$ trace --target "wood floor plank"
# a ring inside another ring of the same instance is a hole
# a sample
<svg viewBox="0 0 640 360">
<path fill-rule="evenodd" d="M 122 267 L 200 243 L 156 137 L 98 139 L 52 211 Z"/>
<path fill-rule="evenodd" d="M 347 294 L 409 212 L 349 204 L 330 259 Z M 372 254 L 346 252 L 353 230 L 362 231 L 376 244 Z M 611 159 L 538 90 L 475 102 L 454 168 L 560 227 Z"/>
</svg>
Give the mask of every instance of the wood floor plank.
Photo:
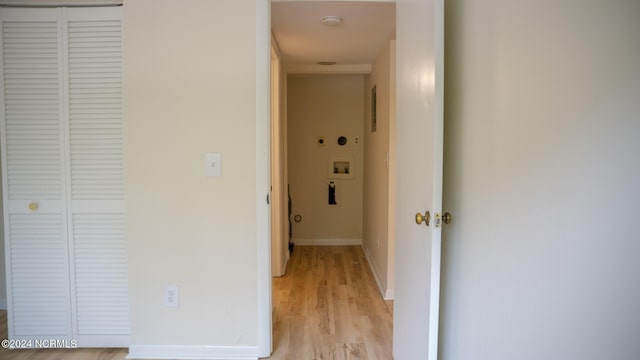
<svg viewBox="0 0 640 360">
<path fill-rule="evenodd" d="M 392 332 L 392 302 L 383 300 L 380 294 L 364 254 L 359 246 L 334 246 L 328 247 L 296 246 L 284 276 L 273 280 L 274 328 L 274 352 L 270 359 L 277 360 L 335 360 L 391 360 Z"/>
<path fill-rule="evenodd" d="M 337 349 L 336 360 L 363 360 L 372 359 L 367 355 L 366 347 L 364 343 L 351 343 L 349 344 L 338 344 Z"/>
</svg>

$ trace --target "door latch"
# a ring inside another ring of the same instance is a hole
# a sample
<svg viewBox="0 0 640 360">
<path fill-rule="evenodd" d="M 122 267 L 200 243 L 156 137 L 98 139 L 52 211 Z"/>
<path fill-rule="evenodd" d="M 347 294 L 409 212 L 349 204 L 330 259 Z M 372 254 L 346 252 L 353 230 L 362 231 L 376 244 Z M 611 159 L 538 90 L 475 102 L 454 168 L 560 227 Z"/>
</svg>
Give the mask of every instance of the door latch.
<svg viewBox="0 0 640 360">
<path fill-rule="evenodd" d="M 434 222 L 433 220 L 434 226 L 435 228 L 439 228 L 441 224 L 442 220 L 442 217 L 440 213 L 438 212 L 434 214 Z"/>
</svg>

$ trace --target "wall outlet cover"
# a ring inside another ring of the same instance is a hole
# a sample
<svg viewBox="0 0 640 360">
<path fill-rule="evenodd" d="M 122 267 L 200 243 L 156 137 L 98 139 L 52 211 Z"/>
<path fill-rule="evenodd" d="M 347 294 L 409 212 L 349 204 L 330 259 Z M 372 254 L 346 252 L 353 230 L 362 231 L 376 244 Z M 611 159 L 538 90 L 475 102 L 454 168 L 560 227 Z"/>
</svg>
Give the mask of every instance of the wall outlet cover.
<svg viewBox="0 0 640 360">
<path fill-rule="evenodd" d="M 167 285 L 164 289 L 164 303 L 165 307 L 178 308 L 179 304 L 179 290 L 178 286 L 174 285 Z"/>
</svg>

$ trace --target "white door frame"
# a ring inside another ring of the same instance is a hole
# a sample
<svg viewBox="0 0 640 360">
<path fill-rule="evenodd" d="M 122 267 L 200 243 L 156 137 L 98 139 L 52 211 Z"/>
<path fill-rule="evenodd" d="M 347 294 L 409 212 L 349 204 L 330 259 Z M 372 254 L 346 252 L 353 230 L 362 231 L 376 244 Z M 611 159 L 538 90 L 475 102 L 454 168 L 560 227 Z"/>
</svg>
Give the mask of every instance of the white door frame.
<svg viewBox="0 0 640 360">
<path fill-rule="evenodd" d="M 267 202 L 270 186 L 270 100 L 271 96 L 270 75 L 271 56 L 270 5 L 270 0 L 255 0 L 256 8 L 256 202 L 257 264 L 258 332 L 257 357 L 269 357 L 272 349 L 272 325 L 271 248 L 270 207 Z"/>
<path fill-rule="evenodd" d="M 270 117 L 271 111 L 270 107 L 271 92 L 270 77 L 271 55 L 271 42 L 270 3 L 284 0 L 255 0 L 256 8 L 256 195 L 257 254 L 258 284 L 257 294 L 258 298 L 258 334 L 257 357 L 270 357 L 272 348 L 272 284 L 271 261 L 271 246 L 270 209 L 265 200 L 270 188 L 270 158 L 271 144 Z M 347 2 L 367 1 L 395 3 L 395 0 L 335 0 Z M 308 0 L 285 0 L 303 2 Z"/>
</svg>

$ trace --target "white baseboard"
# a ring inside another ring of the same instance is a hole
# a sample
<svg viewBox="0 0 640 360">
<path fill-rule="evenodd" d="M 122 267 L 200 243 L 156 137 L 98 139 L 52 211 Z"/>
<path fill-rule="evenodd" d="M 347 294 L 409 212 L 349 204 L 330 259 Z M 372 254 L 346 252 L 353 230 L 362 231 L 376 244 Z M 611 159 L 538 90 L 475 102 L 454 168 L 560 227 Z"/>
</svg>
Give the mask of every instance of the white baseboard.
<svg viewBox="0 0 640 360">
<path fill-rule="evenodd" d="M 130 345 L 127 359 L 182 359 L 205 360 L 258 360 L 257 348 L 250 346 L 212 346 L 178 345 Z"/>
<path fill-rule="evenodd" d="M 387 289 L 385 293 L 384 298 L 386 300 L 394 300 L 394 289 Z"/>
<path fill-rule="evenodd" d="M 76 339 L 78 347 L 83 348 L 127 348 L 130 343 L 130 335 L 78 335 Z"/>
<path fill-rule="evenodd" d="M 361 246 L 362 248 L 370 268 L 382 297 L 386 300 L 394 300 L 394 291 L 391 289 L 386 289 L 382 283 L 381 278 L 378 271 L 374 261 L 367 247 L 363 243 Z"/>
<path fill-rule="evenodd" d="M 306 239 L 300 238 L 298 239 L 293 239 L 294 244 L 300 246 L 333 246 L 362 245 L 362 238 L 344 238 L 322 239 Z"/>
<path fill-rule="evenodd" d="M 7 302 L 6 298 L 2 298 L 4 299 L 0 299 L 0 310 L 7 310 Z"/>
</svg>

